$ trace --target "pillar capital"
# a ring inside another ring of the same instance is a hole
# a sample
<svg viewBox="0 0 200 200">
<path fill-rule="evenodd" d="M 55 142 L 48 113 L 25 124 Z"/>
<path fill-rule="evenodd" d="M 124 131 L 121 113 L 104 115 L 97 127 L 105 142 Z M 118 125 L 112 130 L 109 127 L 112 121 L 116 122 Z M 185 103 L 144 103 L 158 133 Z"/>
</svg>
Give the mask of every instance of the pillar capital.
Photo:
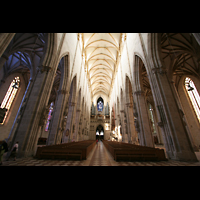
<svg viewBox="0 0 200 200">
<path fill-rule="evenodd" d="M 41 65 L 39 66 L 38 67 L 38 68 L 40 72 L 41 73 L 46 72 L 44 71 L 48 72 L 52 69 L 50 68 L 52 67 Z"/>
<path fill-rule="evenodd" d="M 65 95 L 69 92 L 66 90 L 58 90 L 58 95 L 63 94 Z"/>
<path fill-rule="evenodd" d="M 145 92 L 141 90 L 137 90 L 139 91 L 135 91 L 134 94 L 138 96 L 144 96 Z"/>
<path fill-rule="evenodd" d="M 8 60 L 8 55 L 7 57 L 4 53 L 1 57 L 7 60 Z"/>
<path fill-rule="evenodd" d="M 153 68 L 152 70 L 153 74 L 155 74 L 160 73 L 158 74 L 163 75 L 167 73 L 167 72 L 166 68 L 162 67 L 158 68 Z"/>
<path fill-rule="evenodd" d="M 71 102 L 71 106 L 75 106 L 77 104 L 75 102 Z"/>
</svg>

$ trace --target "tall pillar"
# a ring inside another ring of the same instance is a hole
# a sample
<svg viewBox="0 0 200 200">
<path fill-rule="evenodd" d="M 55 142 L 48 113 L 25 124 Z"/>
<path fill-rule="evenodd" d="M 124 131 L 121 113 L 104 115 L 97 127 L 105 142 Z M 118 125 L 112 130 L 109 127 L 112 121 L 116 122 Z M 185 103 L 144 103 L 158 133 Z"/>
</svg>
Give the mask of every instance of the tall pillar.
<svg viewBox="0 0 200 200">
<path fill-rule="evenodd" d="M 0 58 L 5 51 L 8 46 L 13 38 L 15 34 L 16 33 L 1 33 L 0 36 Z M 1 69 L 2 65 L 1 67 L 0 65 L 0 71 Z"/>
<path fill-rule="evenodd" d="M 73 135 L 73 139 L 76 141 L 78 141 L 78 137 L 79 125 L 80 116 L 81 110 L 79 109 L 77 109 L 76 112 L 75 128 L 74 134 Z"/>
<path fill-rule="evenodd" d="M 127 118 L 126 116 L 125 118 L 126 114 L 125 110 L 120 110 L 121 114 L 121 124 L 122 128 L 121 126 L 122 134 L 122 142 L 128 143 L 128 131 L 127 122 Z"/>
<path fill-rule="evenodd" d="M 40 66 L 39 69 L 40 69 L 37 73 L 30 89 L 30 93 L 26 99 L 25 107 L 23 111 L 23 115 L 21 115 L 20 120 L 17 121 L 18 125 L 13 134 L 12 142 L 11 143 L 11 147 L 17 141 L 19 142 L 18 157 L 29 156 L 33 155 L 36 147 L 37 146 L 38 130 L 40 125 L 39 124 L 41 120 L 43 117 L 44 110 L 45 100 L 46 99 L 48 94 L 49 86 L 51 79 L 49 75 L 50 67 L 46 66 Z M 20 107 L 20 111 L 22 109 L 21 105 Z M 52 72 L 51 76 L 53 76 Z"/>
<path fill-rule="evenodd" d="M 0 72 L 3 67 L 4 63 L 8 60 L 8 56 L 6 54 L 5 56 L 5 52 L 0 58 Z M 4 71 L 4 73 L 5 73 L 5 72 Z"/>
<path fill-rule="evenodd" d="M 82 130 L 83 126 L 83 108 L 81 111 L 79 125 L 80 135 L 79 136 L 79 140 L 83 140 Z"/>
<path fill-rule="evenodd" d="M 63 138 L 62 141 L 63 143 L 67 143 L 71 141 L 72 133 L 73 129 L 72 131 L 73 126 L 72 128 L 73 123 L 74 111 L 75 109 L 74 108 L 76 104 L 77 103 L 71 102 L 71 104 L 69 108 L 67 119 L 67 122 L 65 130 L 63 134 Z"/>
<path fill-rule="evenodd" d="M 160 68 L 153 68 L 150 78 L 154 80 L 152 81 L 153 87 L 152 93 L 153 92 L 156 99 L 156 106 L 160 121 L 158 124 L 161 128 L 164 142 L 167 154 L 170 159 L 180 160 L 185 161 L 198 161 L 192 147 L 192 145 L 181 115 L 180 111 L 172 86 L 167 76 L 166 71 L 163 67 Z"/>
<path fill-rule="evenodd" d="M 139 140 L 140 138 L 140 144 L 144 146 L 154 147 L 153 138 L 152 136 L 150 123 L 148 113 L 146 102 L 145 96 L 144 95 L 144 91 L 137 91 L 134 93 L 136 96 L 136 101 L 138 109 L 138 113 L 140 129 Z"/>
<path fill-rule="evenodd" d="M 68 94 L 67 90 L 61 89 L 63 90 L 59 90 L 58 93 L 57 99 L 54 107 L 54 111 L 53 116 L 51 120 L 52 122 L 50 128 L 50 130 L 47 143 L 48 145 L 55 144 L 59 144 L 60 142 L 60 137 L 59 137 L 61 129 L 62 129 L 61 124 L 62 126 L 62 121 L 65 116 L 63 116 L 65 106 L 67 97 L 68 97 L 69 93 Z"/>
<path fill-rule="evenodd" d="M 131 143 L 135 143 L 137 142 L 136 139 L 137 136 L 134 124 L 133 108 L 133 107 L 132 103 L 128 103 L 126 104 L 127 108 L 128 124 L 128 130 L 129 128 L 128 135 L 128 142 Z"/>
</svg>

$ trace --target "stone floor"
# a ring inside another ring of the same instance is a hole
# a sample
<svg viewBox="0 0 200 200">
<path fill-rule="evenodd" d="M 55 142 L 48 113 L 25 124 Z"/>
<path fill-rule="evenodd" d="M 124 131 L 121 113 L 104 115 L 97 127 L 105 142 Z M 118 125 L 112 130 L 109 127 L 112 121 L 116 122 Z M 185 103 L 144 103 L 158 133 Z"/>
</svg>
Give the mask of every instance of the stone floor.
<svg viewBox="0 0 200 200">
<path fill-rule="evenodd" d="M 80 161 L 53 160 L 41 159 L 39 160 L 32 157 L 24 158 L 19 158 L 14 161 L 11 159 L 8 161 L 5 160 L 5 155 L 4 153 L 3 165 L 0 166 L 200 166 L 200 156 L 200 152 L 196 152 L 197 157 L 199 161 L 199 162 L 184 162 L 169 160 L 170 161 L 150 162 L 116 162 L 104 146 L 102 142 L 99 142 L 92 151 L 86 160 Z"/>
</svg>

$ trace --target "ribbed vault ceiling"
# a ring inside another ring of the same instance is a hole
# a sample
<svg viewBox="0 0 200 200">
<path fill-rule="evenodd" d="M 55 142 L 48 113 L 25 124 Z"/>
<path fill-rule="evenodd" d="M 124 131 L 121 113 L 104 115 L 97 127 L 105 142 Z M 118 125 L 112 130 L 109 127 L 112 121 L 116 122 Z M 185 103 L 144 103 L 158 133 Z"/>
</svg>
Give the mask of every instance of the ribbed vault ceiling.
<svg viewBox="0 0 200 200">
<path fill-rule="evenodd" d="M 113 78 L 114 71 L 116 66 L 117 60 L 120 44 L 121 37 L 121 33 L 83 33 L 84 52 L 85 54 L 86 63 L 87 71 L 89 74 L 90 81 L 92 93 L 94 95 L 99 92 L 102 92 L 109 96 L 110 91 Z"/>
</svg>

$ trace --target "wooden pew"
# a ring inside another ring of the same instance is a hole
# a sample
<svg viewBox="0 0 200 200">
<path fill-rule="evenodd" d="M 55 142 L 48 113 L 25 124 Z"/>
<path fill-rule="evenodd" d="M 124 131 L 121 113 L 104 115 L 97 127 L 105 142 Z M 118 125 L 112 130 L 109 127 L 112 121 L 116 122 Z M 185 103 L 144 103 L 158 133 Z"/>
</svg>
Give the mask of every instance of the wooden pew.
<svg viewBox="0 0 200 200">
<path fill-rule="evenodd" d="M 167 160 L 165 156 L 164 151 L 163 149 L 159 149 L 150 147 L 136 145 L 125 143 L 116 142 L 108 141 L 103 141 L 103 143 L 108 150 L 116 161 L 165 161 Z"/>
<path fill-rule="evenodd" d="M 83 141 L 66 143 L 62 144 L 45 146 L 43 147 L 38 147 L 37 152 L 35 157 L 39 159 L 43 158 L 56 159 L 65 159 L 67 160 L 72 159 L 79 160 L 86 159 L 88 155 L 94 147 L 95 145 L 95 140 L 86 140 L 88 141 Z"/>
<path fill-rule="evenodd" d="M 41 136 L 38 140 L 37 146 L 38 145 L 46 145 L 46 142 L 47 138 L 42 138 Z"/>
</svg>

